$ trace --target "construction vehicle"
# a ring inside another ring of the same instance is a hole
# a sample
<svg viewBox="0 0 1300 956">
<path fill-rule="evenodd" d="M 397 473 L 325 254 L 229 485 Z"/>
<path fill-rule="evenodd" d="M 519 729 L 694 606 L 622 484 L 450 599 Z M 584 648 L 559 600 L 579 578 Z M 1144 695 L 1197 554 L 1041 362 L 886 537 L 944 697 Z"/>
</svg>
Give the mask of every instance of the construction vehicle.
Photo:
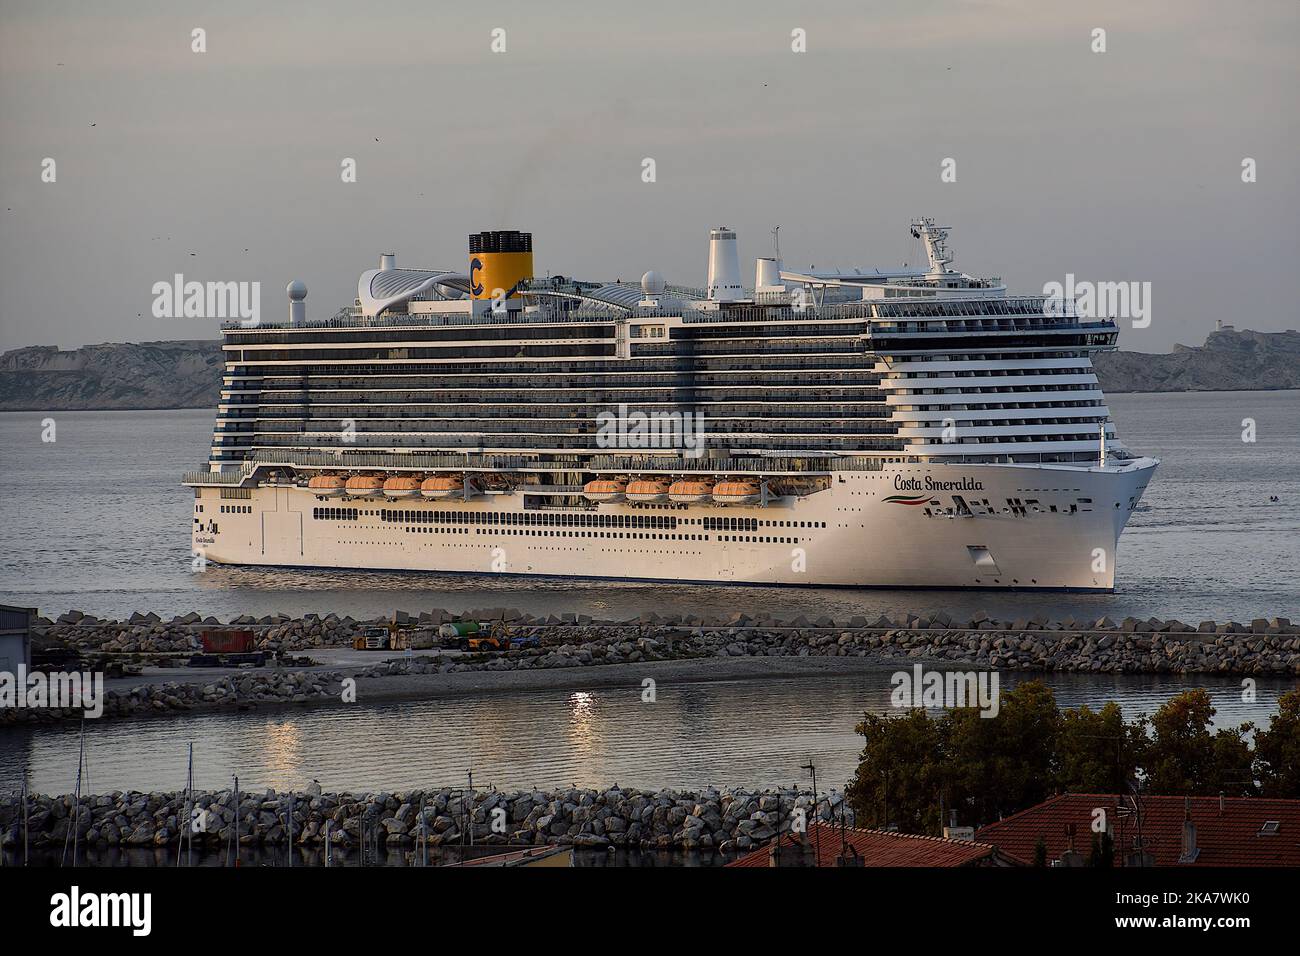
<svg viewBox="0 0 1300 956">
<path fill-rule="evenodd" d="M 441 625 L 438 634 L 444 646 L 471 652 L 502 651 L 509 649 L 517 638 L 512 637 L 510 627 L 502 620 L 486 622 L 462 622 Z"/>
<path fill-rule="evenodd" d="M 472 652 L 501 651 L 508 649 L 509 645 L 509 629 L 503 621 L 482 622 L 477 633 L 466 637 L 461 645 L 461 649 Z"/>
<path fill-rule="evenodd" d="M 409 634 L 393 621 L 383 625 L 362 627 L 353 637 L 353 646 L 354 650 L 382 650 L 386 651 L 405 650 L 409 645 Z"/>
</svg>

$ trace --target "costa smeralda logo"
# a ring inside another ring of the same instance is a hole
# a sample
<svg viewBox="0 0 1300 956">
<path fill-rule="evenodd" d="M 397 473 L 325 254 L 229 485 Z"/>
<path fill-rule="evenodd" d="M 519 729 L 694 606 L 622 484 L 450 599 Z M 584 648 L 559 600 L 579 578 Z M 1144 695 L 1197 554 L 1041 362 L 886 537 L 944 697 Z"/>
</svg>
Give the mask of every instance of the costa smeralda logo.
<svg viewBox="0 0 1300 956">
<path fill-rule="evenodd" d="M 932 493 L 944 491 L 983 491 L 983 485 L 980 480 L 967 477 L 949 480 L 937 479 L 927 474 L 924 479 L 897 474 L 894 478 L 894 491 L 913 492 L 924 491 L 929 493 L 921 495 L 896 494 L 884 498 L 882 502 L 913 506 L 929 503 Z"/>
</svg>

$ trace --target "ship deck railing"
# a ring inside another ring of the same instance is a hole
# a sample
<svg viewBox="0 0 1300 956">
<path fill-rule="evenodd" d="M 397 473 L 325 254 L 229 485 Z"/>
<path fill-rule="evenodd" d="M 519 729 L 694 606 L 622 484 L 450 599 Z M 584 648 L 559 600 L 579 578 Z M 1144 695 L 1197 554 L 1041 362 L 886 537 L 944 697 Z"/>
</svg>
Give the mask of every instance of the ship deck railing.
<svg viewBox="0 0 1300 956">
<path fill-rule="evenodd" d="M 280 319 L 248 325 L 236 318 L 221 324 L 223 331 L 255 333 L 260 330 L 379 328 L 396 327 L 535 324 L 620 321 L 629 318 L 680 318 L 683 323 L 802 321 L 821 318 L 854 319 L 907 319 L 1018 316 L 1039 316 L 1055 319 L 1078 318 L 1074 302 L 1059 303 L 1041 295 L 946 301 L 895 299 L 883 302 L 858 300 L 782 307 L 753 303 L 718 309 L 672 309 L 637 307 L 631 309 L 613 304 L 587 304 L 572 310 L 544 309 L 531 312 L 519 310 L 502 313 L 386 313 L 371 317 L 350 309 L 327 318 L 293 323 Z"/>
<path fill-rule="evenodd" d="M 601 455 L 580 458 L 554 457 L 543 459 L 533 456 L 365 453 L 277 452 L 259 449 L 235 468 L 219 471 L 194 471 L 183 474 L 184 485 L 239 486 L 259 469 L 286 468 L 317 470 L 368 470 L 496 472 L 530 471 L 641 474 L 645 473 L 759 475 L 814 475 L 842 471 L 877 471 L 883 467 L 882 457 L 849 455 L 839 457 L 811 454 L 804 456 L 748 456 L 723 458 L 639 455 Z M 525 493 L 554 494 L 581 492 L 579 485 L 520 486 Z"/>
</svg>

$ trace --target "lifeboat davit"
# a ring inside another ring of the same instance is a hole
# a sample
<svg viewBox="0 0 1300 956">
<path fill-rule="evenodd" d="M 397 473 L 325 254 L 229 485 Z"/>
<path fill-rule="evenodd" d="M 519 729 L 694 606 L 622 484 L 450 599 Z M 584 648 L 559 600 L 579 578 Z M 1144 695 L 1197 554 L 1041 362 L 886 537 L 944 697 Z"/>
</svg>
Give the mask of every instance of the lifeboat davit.
<svg viewBox="0 0 1300 956">
<path fill-rule="evenodd" d="M 419 487 L 420 493 L 423 497 L 433 499 L 441 499 L 463 494 L 465 487 L 464 479 L 458 475 L 442 475 L 426 478 Z"/>
<path fill-rule="evenodd" d="M 672 483 L 668 490 L 668 496 L 671 501 L 681 503 L 696 503 L 709 500 L 714 491 L 715 481 L 711 479 L 681 479 Z"/>
<path fill-rule="evenodd" d="M 619 480 L 605 479 L 595 479 L 586 483 L 584 487 L 584 496 L 589 500 L 597 502 L 610 502 L 623 500 L 627 487 L 627 482 Z"/>
<path fill-rule="evenodd" d="M 761 500 L 760 486 L 756 482 L 743 480 L 726 480 L 716 484 L 713 490 L 712 497 L 713 501 L 719 504 L 732 505 L 758 504 Z"/>
<path fill-rule="evenodd" d="M 638 479 L 626 484 L 626 499 L 635 502 L 659 502 L 667 500 L 668 496 L 669 485 L 667 481 L 656 479 Z"/>
<path fill-rule="evenodd" d="M 313 494 L 325 497 L 334 497 L 344 494 L 345 483 L 344 479 L 335 474 L 320 474 L 312 476 L 309 480 L 307 487 Z"/>
<path fill-rule="evenodd" d="M 420 496 L 421 484 L 419 479 L 412 476 L 402 475 L 388 478 L 383 484 L 383 495 L 390 500 L 395 500 L 416 497 Z"/>
<path fill-rule="evenodd" d="M 357 475 L 347 479 L 345 486 L 345 495 L 355 498 L 375 496 L 382 492 L 383 480 L 377 476 L 367 475 Z"/>
</svg>

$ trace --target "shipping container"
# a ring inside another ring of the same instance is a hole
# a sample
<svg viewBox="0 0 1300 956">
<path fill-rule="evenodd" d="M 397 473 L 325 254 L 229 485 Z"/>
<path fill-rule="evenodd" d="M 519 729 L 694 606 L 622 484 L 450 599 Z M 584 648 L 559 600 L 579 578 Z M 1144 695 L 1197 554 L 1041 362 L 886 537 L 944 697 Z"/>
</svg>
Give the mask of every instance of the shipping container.
<svg viewBox="0 0 1300 956">
<path fill-rule="evenodd" d="M 201 640 L 204 651 L 211 654 L 236 653 L 247 653 L 253 651 L 255 640 L 253 630 L 208 630 L 201 633 Z"/>
</svg>

